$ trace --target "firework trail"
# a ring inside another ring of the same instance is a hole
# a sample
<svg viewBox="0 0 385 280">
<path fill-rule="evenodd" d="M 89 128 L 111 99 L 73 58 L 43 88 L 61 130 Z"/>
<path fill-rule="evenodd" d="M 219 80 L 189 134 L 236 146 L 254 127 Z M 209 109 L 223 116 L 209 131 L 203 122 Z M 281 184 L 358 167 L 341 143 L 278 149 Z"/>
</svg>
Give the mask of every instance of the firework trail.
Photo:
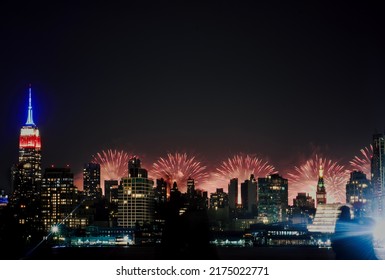
<svg viewBox="0 0 385 280">
<path fill-rule="evenodd" d="M 127 153 L 121 150 L 122 151 L 107 149 L 109 150 L 104 150 L 96 154 L 97 155 L 92 155 L 92 162 L 100 164 L 101 172 L 101 181 L 103 185 L 105 180 L 119 180 L 122 178 L 127 176 L 128 172 L 128 162 L 131 156 Z"/>
<path fill-rule="evenodd" d="M 174 182 L 176 182 L 179 190 L 183 193 L 187 187 L 187 179 L 190 177 L 194 179 L 196 184 L 200 186 L 205 183 L 209 176 L 206 171 L 207 167 L 197 160 L 195 156 L 190 156 L 185 153 L 173 153 L 175 154 L 168 153 L 166 158 L 161 157 L 155 162 L 153 164 L 152 169 L 150 173 L 152 178 L 162 178 L 169 182 L 170 186 Z"/>
<path fill-rule="evenodd" d="M 366 147 L 360 150 L 360 155 L 356 156 L 350 161 L 349 161 L 351 169 L 351 171 L 356 170 L 361 171 L 366 174 L 368 178 L 370 178 L 371 172 L 371 160 L 373 153 L 373 146 L 371 145 L 368 147 Z"/>
<path fill-rule="evenodd" d="M 255 178 L 268 176 L 266 175 L 277 172 L 274 167 L 267 162 L 262 159 L 252 155 L 237 154 L 229 158 L 222 162 L 221 162 L 220 166 L 215 169 L 215 171 L 210 174 L 210 184 L 206 187 L 214 192 L 216 188 L 223 188 L 227 193 L 227 187 L 229 183 L 230 179 L 237 178 L 239 184 L 245 180 L 250 178 L 250 175 L 253 174 Z"/>
<path fill-rule="evenodd" d="M 316 200 L 316 191 L 319 175 L 319 169 L 322 164 L 324 171 L 324 179 L 327 196 L 327 202 L 329 203 L 338 202 L 345 203 L 346 199 L 345 190 L 347 181 L 349 177 L 349 173 L 342 164 L 341 166 L 337 161 L 318 156 L 316 153 L 314 157 L 306 161 L 303 165 L 295 167 L 294 172 L 288 173 L 289 187 L 289 204 L 291 204 L 293 200 L 299 192 L 309 193 Z"/>
</svg>

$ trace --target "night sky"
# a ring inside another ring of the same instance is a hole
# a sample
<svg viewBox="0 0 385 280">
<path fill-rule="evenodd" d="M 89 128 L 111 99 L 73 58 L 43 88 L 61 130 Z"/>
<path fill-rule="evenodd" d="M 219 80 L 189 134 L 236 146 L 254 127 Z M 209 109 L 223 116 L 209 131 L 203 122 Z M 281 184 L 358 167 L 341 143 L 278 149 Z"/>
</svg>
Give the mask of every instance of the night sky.
<svg viewBox="0 0 385 280">
<path fill-rule="evenodd" d="M 28 84 L 32 83 L 34 119 L 41 132 L 43 149 L 43 168 L 53 163 L 57 166 L 70 165 L 75 173 L 80 172 L 83 164 L 91 159 L 91 155 L 104 149 L 122 149 L 142 155 L 147 166 L 160 156 L 177 151 L 195 154 L 212 169 L 222 160 L 239 152 L 256 154 L 267 159 L 279 170 L 289 169 L 316 149 L 333 158 L 346 162 L 371 142 L 372 135 L 375 130 L 383 132 L 385 125 L 385 31 L 384 5 L 366 1 L 344 4 L 309 1 L 290 3 L 271 1 L 182 1 L 159 1 L 156 5 L 148 1 L 94 1 L 88 4 L 71 4 L 67 1 L 51 1 L 51 5 L 30 1 L 1 1 L 0 8 L 0 88 L 1 96 L 0 189 L 9 189 L 10 166 L 18 161 L 18 135 L 27 118 Z"/>
</svg>

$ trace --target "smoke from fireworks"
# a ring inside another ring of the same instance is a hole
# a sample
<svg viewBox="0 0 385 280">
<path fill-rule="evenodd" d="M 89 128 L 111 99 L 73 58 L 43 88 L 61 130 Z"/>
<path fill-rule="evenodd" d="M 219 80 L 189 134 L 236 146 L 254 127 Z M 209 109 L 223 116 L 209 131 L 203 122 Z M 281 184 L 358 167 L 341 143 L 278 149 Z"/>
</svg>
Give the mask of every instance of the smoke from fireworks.
<svg viewBox="0 0 385 280">
<path fill-rule="evenodd" d="M 298 167 L 296 166 L 294 172 L 288 173 L 289 187 L 289 204 L 291 204 L 293 200 L 299 192 L 309 193 L 315 200 L 316 196 L 316 191 L 319 175 L 319 169 L 322 164 L 324 171 L 323 175 L 327 196 L 327 202 L 329 203 L 338 202 L 345 203 L 346 199 L 345 190 L 348 177 L 348 172 L 343 165 L 341 165 L 336 161 L 321 157 L 320 158 L 316 153 L 315 156 L 307 161 L 302 165 Z"/>
<path fill-rule="evenodd" d="M 187 179 L 190 177 L 194 179 L 199 188 L 208 178 L 208 174 L 206 171 L 207 167 L 197 160 L 195 156 L 190 156 L 185 153 L 173 153 L 175 154 L 168 153 L 166 158 L 161 157 L 153 164 L 152 169 L 150 173 L 151 177 L 156 178 L 163 178 L 171 184 L 176 181 L 179 190 L 183 192 L 186 190 L 187 184 Z"/>
<path fill-rule="evenodd" d="M 221 163 L 219 167 L 211 174 L 210 182 L 210 186 L 206 188 L 211 188 L 214 192 L 216 188 L 223 188 L 227 193 L 227 187 L 229 183 L 230 179 L 237 178 L 239 183 L 243 182 L 244 180 L 249 179 L 251 174 L 253 174 L 255 178 L 268 176 L 266 175 L 277 172 L 274 167 L 264 160 L 253 155 L 249 155 L 237 154 L 232 157 L 227 159 Z"/>
<path fill-rule="evenodd" d="M 360 155 L 356 156 L 350 161 L 349 161 L 352 171 L 355 170 L 361 171 L 366 174 L 370 179 L 371 169 L 371 160 L 373 153 L 373 146 L 371 145 L 368 147 L 366 147 L 360 150 Z"/>
</svg>

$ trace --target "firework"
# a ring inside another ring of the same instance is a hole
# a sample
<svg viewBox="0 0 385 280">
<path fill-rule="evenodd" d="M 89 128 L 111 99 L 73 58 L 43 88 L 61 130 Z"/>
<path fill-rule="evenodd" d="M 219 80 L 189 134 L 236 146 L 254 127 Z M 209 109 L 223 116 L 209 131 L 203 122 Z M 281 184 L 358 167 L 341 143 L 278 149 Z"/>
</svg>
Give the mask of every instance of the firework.
<svg viewBox="0 0 385 280">
<path fill-rule="evenodd" d="M 242 182 L 247 179 L 249 179 L 251 174 L 253 174 L 255 178 L 261 177 L 265 177 L 269 174 L 276 172 L 275 168 L 267 162 L 253 155 L 248 155 L 238 154 L 222 162 L 218 168 L 211 175 L 210 186 L 216 188 L 226 188 L 229 183 L 229 180 L 233 178 L 238 178 L 238 182 Z"/>
<path fill-rule="evenodd" d="M 355 156 L 351 161 L 349 161 L 351 169 L 353 169 L 350 171 L 356 170 L 361 171 L 367 175 L 368 177 L 371 173 L 371 160 L 373 153 L 373 146 L 371 145 L 368 147 L 366 147 L 360 150 L 360 154 L 359 156 Z"/>
<path fill-rule="evenodd" d="M 322 164 L 324 171 L 324 180 L 327 196 L 327 203 L 340 202 L 344 203 L 346 200 L 345 190 L 349 172 L 345 168 L 336 161 L 318 156 L 316 153 L 314 157 L 306 161 L 303 165 L 295 167 L 295 171 L 292 173 L 288 173 L 289 187 L 289 203 L 293 201 L 293 200 L 299 192 L 309 193 L 314 198 L 316 198 L 316 191 L 319 175 L 319 169 Z"/>
<path fill-rule="evenodd" d="M 196 181 L 199 185 L 204 184 L 208 177 L 208 173 L 206 171 L 207 168 L 201 162 L 197 160 L 195 156 L 190 156 L 185 153 L 173 153 L 175 154 L 168 153 L 166 158 L 161 157 L 154 163 L 150 172 L 151 176 L 157 178 L 163 178 L 171 184 L 176 181 L 179 190 L 183 191 L 186 190 L 187 184 L 187 179 L 190 177 Z"/>
<path fill-rule="evenodd" d="M 100 164 L 101 172 L 101 181 L 104 183 L 105 180 L 119 180 L 122 178 L 127 176 L 128 172 L 128 162 L 131 156 L 123 151 L 114 150 L 108 149 L 109 150 L 104 150 L 92 156 L 92 162 Z"/>
</svg>

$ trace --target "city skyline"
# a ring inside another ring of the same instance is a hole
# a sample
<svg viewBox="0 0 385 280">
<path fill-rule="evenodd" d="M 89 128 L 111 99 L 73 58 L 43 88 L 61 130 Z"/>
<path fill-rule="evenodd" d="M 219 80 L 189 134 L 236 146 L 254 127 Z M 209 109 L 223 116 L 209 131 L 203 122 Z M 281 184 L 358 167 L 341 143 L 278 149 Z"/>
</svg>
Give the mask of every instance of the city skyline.
<svg viewBox="0 0 385 280">
<path fill-rule="evenodd" d="M 313 155 L 300 165 L 293 166 L 291 169 L 281 172 L 268 162 L 254 155 L 239 153 L 214 166 L 208 166 L 199 161 L 199 156 L 185 153 L 167 153 L 167 157 L 159 157 L 157 160 L 145 165 L 149 170 L 149 176 L 153 179 L 164 179 L 169 180 L 170 186 L 173 182 L 177 182 L 180 190 L 185 191 L 188 177 L 194 178 L 198 184 L 198 188 L 206 191 L 213 192 L 218 188 L 226 188 L 231 179 L 235 178 L 239 180 L 239 187 L 244 180 L 248 180 L 250 175 L 254 175 L 258 178 L 262 178 L 272 174 L 278 174 L 289 177 L 291 181 L 291 185 L 289 185 L 289 204 L 298 193 L 303 192 L 315 197 L 317 187 L 314 187 L 318 178 L 318 169 L 326 164 L 327 170 L 327 186 L 329 190 L 329 198 L 331 202 L 345 202 L 345 186 L 352 171 L 367 171 L 371 152 L 367 147 L 360 152 L 364 155 L 363 160 L 359 161 L 360 155 L 357 155 L 349 161 L 350 165 L 344 165 L 340 161 L 336 161 L 320 156 L 314 152 Z M 127 176 L 127 169 L 130 158 L 139 155 L 135 153 L 128 153 L 123 150 L 113 150 L 101 151 L 91 156 L 92 159 L 82 164 L 100 163 L 101 167 L 100 175 L 101 179 L 100 183 L 104 192 L 104 180 L 121 180 Z M 28 90 L 27 125 L 37 126 L 33 120 L 31 91 L 32 87 L 29 85 Z M 74 184 L 79 190 L 83 190 L 83 170 L 79 173 L 75 173 Z M 63 167 L 58 165 L 51 164 L 50 167 L 58 166 Z M 67 163 L 65 167 L 70 167 Z"/>
<path fill-rule="evenodd" d="M 186 153 L 196 157 L 211 169 L 216 169 L 224 161 L 240 153 L 256 156 L 269 162 L 283 176 L 306 163 L 315 153 L 346 166 L 364 148 L 369 146 L 374 130 L 383 131 L 385 115 L 382 105 L 384 101 L 384 39 L 382 25 L 381 4 L 335 4 L 331 7 L 317 3 L 310 4 L 238 3 L 224 2 L 199 4 L 192 3 L 143 5 L 139 3 L 131 3 L 129 8 L 111 4 L 96 3 L 91 6 L 73 6 L 66 4 L 59 10 L 48 6 L 3 4 L 7 14 L 1 23 L 5 44 L 0 90 L 4 97 L 0 116 L 4 124 L 1 141 L 0 188 L 9 188 L 10 166 L 16 162 L 18 129 L 25 122 L 26 88 L 30 82 L 33 88 L 35 121 L 39 126 L 45 147 L 42 157 L 43 167 L 70 165 L 75 174 L 81 172 L 83 164 L 92 160 L 92 156 L 110 148 L 140 154 L 146 167 L 169 153 Z"/>
</svg>

